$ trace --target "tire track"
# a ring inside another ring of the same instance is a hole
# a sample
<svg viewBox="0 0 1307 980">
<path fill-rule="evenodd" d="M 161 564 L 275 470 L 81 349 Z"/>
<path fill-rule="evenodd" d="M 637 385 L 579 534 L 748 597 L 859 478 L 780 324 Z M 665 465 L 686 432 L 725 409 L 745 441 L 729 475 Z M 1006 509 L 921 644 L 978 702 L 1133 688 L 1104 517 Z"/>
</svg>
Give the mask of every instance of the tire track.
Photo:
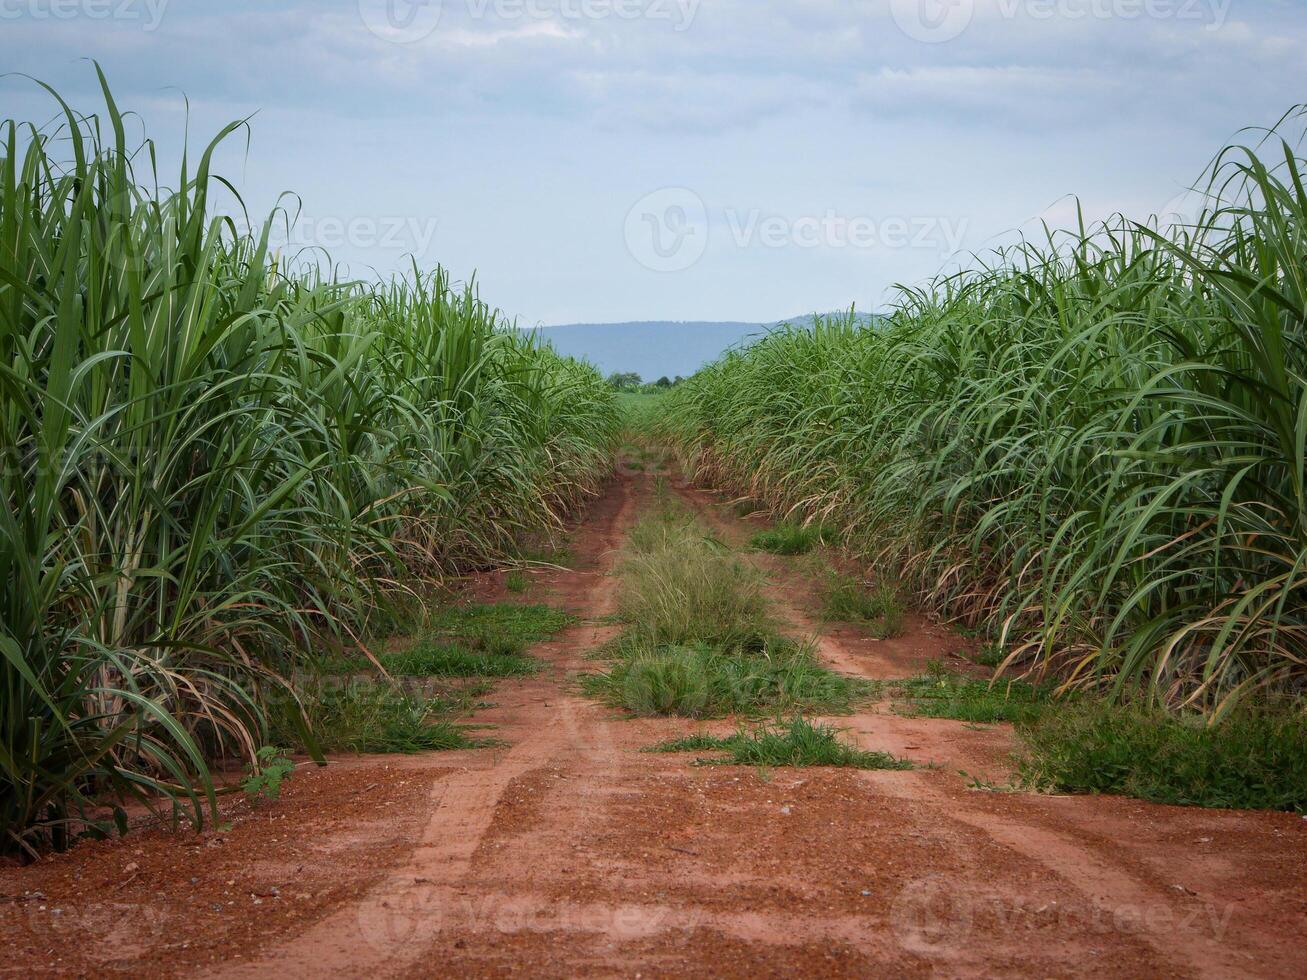
<svg viewBox="0 0 1307 980">
<path fill-rule="evenodd" d="M 555 667 L 544 677 L 501 683 L 503 725 L 499 729 L 514 743 L 488 767 L 461 767 L 435 783 L 430 800 L 431 816 L 409 859 L 370 892 L 297 935 L 294 941 L 255 961 L 227 966 L 208 975 L 226 977 L 389 976 L 409 970 L 430 953 L 442 931 L 451 925 L 450 911 L 465 908 L 473 859 L 493 821 L 507 786 L 518 778 L 555 760 L 573 758 L 579 753 L 601 769 L 601 781 L 610 781 L 619 764 L 607 733 L 581 723 L 581 713 L 593 713 L 593 707 L 564 689 L 566 669 L 577 662 L 576 652 L 598 645 L 614 630 L 591 623 L 575 626 L 558 638 L 533 648 L 534 655 L 548 658 Z M 615 591 L 611 578 L 616 548 L 634 518 L 637 503 L 630 484 L 623 482 L 621 504 L 608 527 L 600 531 L 601 547 L 596 570 L 589 572 L 580 601 L 589 620 L 605 617 L 615 609 Z M 435 768 L 445 767 L 438 755 L 424 757 Z"/>
</svg>

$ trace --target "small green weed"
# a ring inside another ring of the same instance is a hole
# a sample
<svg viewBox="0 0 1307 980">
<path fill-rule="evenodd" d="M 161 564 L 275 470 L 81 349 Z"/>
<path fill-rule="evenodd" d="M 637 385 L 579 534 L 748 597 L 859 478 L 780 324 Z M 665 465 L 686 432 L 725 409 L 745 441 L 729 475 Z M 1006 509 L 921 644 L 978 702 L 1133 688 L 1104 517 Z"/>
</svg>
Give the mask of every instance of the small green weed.
<svg viewBox="0 0 1307 980">
<path fill-rule="evenodd" d="M 979 650 L 966 655 L 972 662 L 978 665 L 991 668 L 997 668 L 1003 661 L 1007 655 L 1002 646 L 994 641 L 983 645 Z"/>
<path fill-rule="evenodd" d="M 762 726 L 752 731 L 742 728 L 731 736 L 716 738 L 702 733 L 682 739 L 663 742 L 651 751 L 675 752 L 723 751 L 729 754 L 723 758 L 698 759 L 698 764 L 732 764 L 777 767 L 809 767 L 814 766 L 904 770 L 913 768 L 912 763 L 883 752 L 862 750 L 840 739 L 836 730 L 796 716 L 789 721 Z"/>
<path fill-rule="evenodd" d="M 518 570 L 509 571 L 505 576 L 505 587 L 510 593 L 519 594 L 525 593 L 529 587 L 529 579 L 525 572 Z"/>
<path fill-rule="evenodd" d="M 703 732 L 699 732 L 688 736 L 677 739 L 667 740 L 642 750 L 646 752 L 661 753 L 673 753 L 718 751 L 723 749 L 723 743 L 730 740 Z"/>
<path fill-rule="evenodd" d="M 265 746 L 257 751 L 255 758 L 242 785 L 243 791 L 252 799 L 262 798 L 270 800 L 278 799 L 284 781 L 288 779 L 295 769 L 294 763 L 286 757 L 283 750 L 274 746 Z"/>
</svg>

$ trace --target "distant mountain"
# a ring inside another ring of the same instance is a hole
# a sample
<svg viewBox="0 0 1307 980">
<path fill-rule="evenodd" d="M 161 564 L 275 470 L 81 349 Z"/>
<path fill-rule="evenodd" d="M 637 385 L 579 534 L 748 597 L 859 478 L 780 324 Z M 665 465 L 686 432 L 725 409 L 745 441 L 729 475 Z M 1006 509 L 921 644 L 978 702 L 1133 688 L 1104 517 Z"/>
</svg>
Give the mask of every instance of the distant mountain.
<svg viewBox="0 0 1307 980">
<path fill-rule="evenodd" d="M 663 377 L 688 376 L 719 357 L 729 348 L 761 336 L 783 323 L 798 324 L 812 323 L 812 314 L 787 320 L 771 322 L 641 321 L 621 323 L 573 324 L 539 327 L 535 331 L 563 354 L 585 359 L 595 364 L 606 375 L 618 372 L 635 372 L 648 382 Z"/>
</svg>

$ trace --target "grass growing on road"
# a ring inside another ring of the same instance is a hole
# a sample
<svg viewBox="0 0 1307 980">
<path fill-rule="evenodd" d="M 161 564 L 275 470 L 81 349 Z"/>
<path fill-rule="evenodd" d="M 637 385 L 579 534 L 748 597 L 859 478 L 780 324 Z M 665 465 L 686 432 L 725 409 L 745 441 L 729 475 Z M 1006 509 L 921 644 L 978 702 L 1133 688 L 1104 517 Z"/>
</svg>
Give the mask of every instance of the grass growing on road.
<svg viewBox="0 0 1307 980">
<path fill-rule="evenodd" d="M 1307 716 L 1288 703 L 1240 710 L 1216 724 L 1206 724 L 1199 714 L 1179 716 L 1159 709 L 1117 704 L 1084 695 L 1056 697 L 1050 687 L 1017 680 L 975 680 L 952 672 L 933 662 L 924 676 L 887 683 L 888 692 L 900 701 L 895 710 L 913 716 L 954 719 L 981 724 L 1012 722 L 1022 743 L 1016 783 L 1026 788 L 1049 792 L 1121 794 L 1160 803 L 1214 807 L 1307 811 Z"/>
<path fill-rule="evenodd" d="M 541 665 L 537 659 L 515 653 L 490 653 L 455 644 L 422 643 L 407 651 L 382 655 L 378 660 L 392 676 L 421 677 L 514 677 L 527 676 L 538 671 Z"/>
<path fill-rule="evenodd" d="M 471 698 L 489 691 L 489 683 L 447 687 L 433 696 L 431 684 L 403 683 L 423 679 L 519 677 L 535 673 L 542 664 L 523 652 L 530 644 L 554 636 L 574 620 L 568 613 L 547 606 L 504 603 L 453 605 L 434 611 L 426 624 L 426 638 L 409 649 L 380 655 L 379 662 L 396 682 L 361 675 L 375 670 L 371 660 L 357 658 L 325 664 L 323 673 L 298 680 L 299 701 L 287 698 L 276 706 L 270 722 L 277 743 L 304 747 L 313 738 L 327 751 L 374 752 L 409 752 L 476 747 L 487 743 L 471 739 L 448 719 L 471 709 Z"/>
<path fill-rule="evenodd" d="M 796 716 L 787 722 L 761 726 L 751 731 L 744 728 L 727 737 L 715 737 L 701 733 L 686 738 L 668 741 L 653 747 L 652 751 L 671 753 L 717 751 L 728 753 L 725 757 L 698 759 L 698 764 L 732 764 L 777 767 L 842 767 L 872 770 L 904 770 L 913 768 L 912 763 L 884 752 L 863 750 L 840 739 L 835 729 Z"/>
<path fill-rule="evenodd" d="M 379 655 L 378 660 L 391 676 L 416 677 L 513 677 L 530 675 L 540 669 L 540 662 L 524 653 L 530 644 L 554 637 L 575 619 L 570 614 L 545 605 L 522 605 L 503 603 L 446 606 L 432 614 L 426 625 L 426 638 L 407 650 Z M 340 674 L 371 671 L 375 665 L 364 657 L 326 665 L 329 672 Z"/>
<path fill-rule="evenodd" d="M 884 639 L 901 635 L 903 631 L 904 606 L 896 590 L 886 582 L 869 589 L 856 577 L 840 573 L 832 569 L 827 571 L 827 580 L 823 589 L 823 614 L 827 620 L 858 624 L 876 637 Z"/>
<path fill-rule="evenodd" d="M 625 558 L 619 568 L 622 584 L 618 605 L 619 617 L 629 625 L 625 640 L 652 646 L 703 643 L 730 649 L 756 645 L 776 630 L 767 615 L 761 572 L 742 561 L 681 507 L 660 497 L 653 509 L 630 529 Z"/>
<path fill-rule="evenodd" d="M 609 649 L 615 663 L 607 672 L 581 678 L 586 694 L 639 715 L 678 715 L 700 718 L 797 710 L 848 712 L 872 685 L 828 671 L 818 663 L 810 646 L 782 636 L 767 613 L 760 572 L 729 551 L 680 508 L 662 501 L 631 530 L 626 560 L 621 565 L 620 615 L 627 626 L 624 636 Z"/>
<path fill-rule="evenodd" d="M 629 635 L 651 645 L 703 643 L 734 649 L 754 642 L 774 629 L 767 616 L 760 572 L 726 551 L 723 546 L 689 530 L 663 548 L 631 556 L 622 566 L 623 587 L 617 612 L 629 625 Z"/>
<path fill-rule="evenodd" d="M 715 718 L 734 714 L 755 715 L 798 710 L 846 713 L 872 690 L 872 684 L 831 672 L 818 663 L 810 646 L 774 636 L 763 641 L 759 647 L 725 649 L 705 643 L 653 646 L 636 643 L 619 645 L 616 662 L 609 671 L 583 678 L 583 689 L 587 695 L 642 716 L 673 715 L 695 718 Z"/>
<path fill-rule="evenodd" d="M 903 700 L 899 710 L 908 715 L 961 720 L 975 723 L 1028 722 L 1035 720 L 1050 702 L 1051 694 L 1048 688 L 1017 680 L 975 680 L 946 670 L 938 662 L 932 662 L 926 674 L 907 680 L 892 682 L 889 686 L 892 693 Z"/>
<path fill-rule="evenodd" d="M 825 530 L 819 525 L 806 525 L 789 522 L 784 522 L 771 529 L 755 533 L 750 540 L 750 547 L 775 554 L 789 556 L 805 554 L 825 541 Z"/>
<path fill-rule="evenodd" d="M 552 638 L 575 621 L 575 617 L 564 611 L 542 604 L 497 603 L 446 606 L 433 614 L 427 624 L 427 634 L 435 641 L 447 640 L 462 641 L 487 654 L 521 654 L 529 645 Z"/>
</svg>

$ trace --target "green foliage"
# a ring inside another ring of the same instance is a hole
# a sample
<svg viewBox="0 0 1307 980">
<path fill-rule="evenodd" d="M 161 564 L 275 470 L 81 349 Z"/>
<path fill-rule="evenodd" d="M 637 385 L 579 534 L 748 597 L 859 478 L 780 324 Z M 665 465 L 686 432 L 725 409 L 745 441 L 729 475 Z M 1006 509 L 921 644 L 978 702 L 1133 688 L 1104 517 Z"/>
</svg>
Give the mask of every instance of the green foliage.
<svg viewBox="0 0 1307 980">
<path fill-rule="evenodd" d="M 484 653 L 493 655 L 520 654 L 531 644 L 550 639 L 575 622 L 575 618 L 566 612 L 543 604 L 496 603 L 446 606 L 433 613 L 426 626 L 431 639 L 463 641 Z"/>
<path fill-rule="evenodd" d="M 471 748 L 486 744 L 468 737 L 465 729 L 439 717 L 448 709 L 447 701 L 408 691 L 398 684 L 368 679 L 324 676 L 302 681 L 295 699 L 282 699 L 273 703 L 269 720 L 272 736 L 280 741 L 303 749 L 302 732 L 305 724 L 315 734 L 324 752 L 403 753 Z"/>
<path fill-rule="evenodd" d="M 901 635 L 903 631 L 904 608 L 896 590 L 887 583 L 881 583 L 869 591 L 858 578 L 838 573 L 830 570 L 823 591 L 823 613 L 828 620 L 860 624 L 876 637 L 887 638 Z"/>
<path fill-rule="evenodd" d="M 684 508 L 661 498 L 655 505 L 633 524 L 629 532 L 625 547 L 627 554 L 641 556 L 669 551 L 684 545 L 693 546 L 706 537 L 706 532 Z"/>
<path fill-rule="evenodd" d="M 154 172 L 155 152 L 127 141 L 133 129 L 104 86 L 104 117 L 85 116 L 55 98 L 56 122 L 46 129 L 0 122 L 0 700 L 0 847 L 63 845 L 70 818 L 96 822 L 99 801 L 120 796 L 169 800 L 198 824 L 217 809 L 208 761 L 218 755 L 253 760 L 263 725 L 262 704 L 306 650 L 384 627 L 396 607 L 460 568 L 501 558 L 530 528 L 553 528 L 596 486 L 609 466 L 617 419 L 614 395 L 594 370 L 501 326 L 503 317 L 441 269 L 367 287 L 287 264 L 267 246 L 274 219 L 244 235 L 217 213 L 242 205 L 210 170 L 213 154 L 244 125 L 230 125 L 171 177 Z"/>
<path fill-rule="evenodd" d="M 836 729 L 812 723 L 800 716 L 796 716 L 788 722 L 762 726 L 751 731 L 742 727 L 733 735 L 721 738 L 701 734 L 662 743 L 654 747 L 653 752 L 676 752 L 723 751 L 729 754 L 724 758 L 699 759 L 700 764 L 732 764 L 777 767 L 845 767 L 872 770 L 904 770 L 913 768 L 912 763 L 883 752 L 862 750 L 839 739 Z"/>
<path fill-rule="evenodd" d="M 282 784 L 294 772 L 295 764 L 283 754 L 283 750 L 272 746 L 266 746 L 258 750 L 242 785 L 243 790 L 250 798 L 279 799 Z"/>
<path fill-rule="evenodd" d="M 672 715 L 695 718 L 714 718 L 737 714 L 752 716 L 805 709 L 828 714 L 847 713 L 873 689 L 871 684 L 835 673 L 819 665 L 810 647 L 780 638 L 767 638 L 752 646 L 725 649 L 704 643 L 685 645 L 648 645 L 637 640 L 619 645 L 614 665 L 606 672 L 582 677 L 582 688 L 587 695 L 642 716 Z"/>
<path fill-rule="evenodd" d="M 1192 223 L 1112 221 L 1007 247 L 961 272 L 896 295 L 889 315 L 868 326 L 851 315 L 774 333 L 712 365 L 669 394 L 663 422 L 700 481 L 762 499 L 770 508 L 815 510 L 886 566 L 905 569 L 914 592 L 950 615 L 1008 630 L 1008 639 L 1055 669 L 1119 696 L 1145 683 L 1154 702 L 1222 710 L 1260 688 L 1295 690 L 1307 679 L 1307 307 L 1307 195 L 1295 135 L 1269 136 L 1256 147 L 1227 147 L 1200 184 L 1205 208 Z M 1297 129 L 1306 117 L 1299 108 L 1282 127 Z"/>
<path fill-rule="evenodd" d="M 1178 716 L 1145 708 L 1088 702 L 1055 707 L 1018 729 L 1028 751 L 1019 768 L 1020 781 L 1030 787 L 1054 792 L 1123 794 L 1160 803 L 1214 807 L 1285 810 L 1307 813 L 1307 716 L 1295 706 L 1241 708 L 1212 726 L 1193 715 Z"/>
<path fill-rule="evenodd" d="M 519 594 L 525 593 L 529 587 L 529 580 L 525 572 L 518 570 L 509 571 L 505 576 L 505 587 L 510 593 Z"/>
<path fill-rule="evenodd" d="M 527 676 L 539 671 L 540 662 L 534 658 L 513 652 L 488 652 L 457 644 L 422 642 L 405 651 L 380 655 L 378 659 L 388 673 L 397 677 L 504 677 Z M 372 661 L 356 659 L 334 668 L 336 672 L 365 671 L 372 669 Z"/>
<path fill-rule="evenodd" d="M 1007 655 L 1001 644 L 991 642 L 983 645 L 979 650 L 967 655 L 970 660 L 980 666 L 996 668 L 1003 662 Z"/>
<path fill-rule="evenodd" d="M 761 531 L 751 537 L 750 546 L 756 549 L 787 556 L 806 554 L 818 545 L 825 542 L 825 529 L 820 525 L 806 525 L 784 522 L 769 530 Z"/>
<path fill-rule="evenodd" d="M 996 679 L 992 682 L 968 679 L 945 670 L 936 662 L 926 675 L 890 684 L 892 694 L 905 700 L 904 711 L 916 716 L 956 719 L 976 723 L 1013 722 L 1022 723 L 1035 720 L 1050 702 L 1051 692 L 1046 688 L 1015 680 Z"/>
<path fill-rule="evenodd" d="M 717 751 L 724 749 L 726 744 L 731 739 L 714 736 L 706 732 L 698 732 L 689 736 L 663 741 L 641 751 L 663 753 L 671 753 Z"/>
<path fill-rule="evenodd" d="M 427 624 L 428 638 L 401 652 L 382 654 L 378 659 L 387 672 L 396 677 L 504 677 L 527 676 L 540 670 L 541 662 L 523 653 L 531 644 L 553 637 L 575 620 L 569 614 L 545 605 L 523 605 L 504 603 L 447 606 L 432 613 Z M 333 673 L 367 672 L 373 669 L 372 661 L 363 658 L 354 659 L 327 665 Z"/>
</svg>

